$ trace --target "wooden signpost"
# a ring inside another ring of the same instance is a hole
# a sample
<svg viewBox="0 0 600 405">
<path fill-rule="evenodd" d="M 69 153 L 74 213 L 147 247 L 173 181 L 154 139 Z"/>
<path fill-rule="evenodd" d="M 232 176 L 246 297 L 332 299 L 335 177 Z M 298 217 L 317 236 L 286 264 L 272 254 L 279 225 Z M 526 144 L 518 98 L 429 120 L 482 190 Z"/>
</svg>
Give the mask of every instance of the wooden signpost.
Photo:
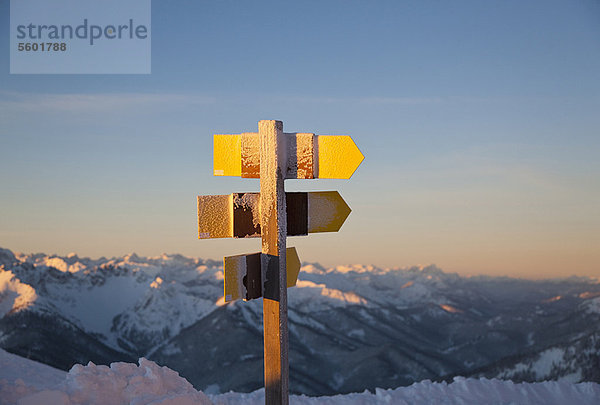
<svg viewBox="0 0 600 405">
<path fill-rule="evenodd" d="M 256 237 L 261 237 L 260 209 L 259 193 L 235 193 L 228 195 L 198 196 L 198 219 L 199 239 L 233 237 L 237 238 Z M 337 191 L 322 191 L 318 192 L 286 192 L 286 204 L 287 236 L 297 236 L 320 232 L 335 232 L 340 229 L 351 210 Z"/>
<path fill-rule="evenodd" d="M 325 136 L 308 133 L 284 133 L 282 121 L 264 120 L 259 122 L 258 132 L 229 135 L 214 135 L 214 176 L 239 176 L 247 178 L 260 178 L 260 193 L 235 193 L 227 195 L 198 196 L 198 235 L 199 239 L 231 237 L 237 238 L 262 237 L 262 251 L 258 253 L 224 257 L 224 293 L 226 302 L 241 299 L 263 298 L 265 404 L 289 404 L 287 288 L 295 285 L 301 265 L 295 248 L 286 248 L 286 237 L 318 232 L 337 232 L 351 211 L 337 191 L 314 192 L 284 192 L 284 179 L 350 178 L 364 157 L 349 136 Z"/>
</svg>

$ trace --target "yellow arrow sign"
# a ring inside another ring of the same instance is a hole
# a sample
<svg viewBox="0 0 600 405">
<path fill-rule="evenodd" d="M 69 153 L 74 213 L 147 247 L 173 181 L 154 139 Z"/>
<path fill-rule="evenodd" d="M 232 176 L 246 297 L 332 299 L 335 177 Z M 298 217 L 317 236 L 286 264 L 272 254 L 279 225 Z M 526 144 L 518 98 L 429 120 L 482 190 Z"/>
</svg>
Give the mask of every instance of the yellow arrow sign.
<svg viewBox="0 0 600 405">
<path fill-rule="evenodd" d="M 318 135 L 306 133 L 284 133 L 287 145 L 288 159 L 285 178 L 308 179 L 316 178 L 345 179 L 350 178 L 362 161 L 364 157 L 350 136 Z M 215 176 L 239 176 L 249 178 L 258 178 L 260 171 L 260 157 L 258 137 L 258 133 L 244 133 L 231 135 L 214 135 L 213 166 Z"/>
<path fill-rule="evenodd" d="M 213 160 L 214 176 L 241 176 L 241 135 L 214 135 L 213 140 Z"/>
<path fill-rule="evenodd" d="M 318 175 L 317 178 L 344 179 L 349 179 L 364 159 L 364 157 L 350 136 L 317 136 Z"/>
<path fill-rule="evenodd" d="M 235 193 L 227 195 L 198 196 L 198 239 L 233 237 L 239 238 L 256 237 L 261 236 L 259 193 Z M 320 232 L 337 232 L 350 214 L 351 210 L 337 191 L 321 191 L 319 192 L 292 192 L 286 193 L 287 218 L 287 236 L 297 236 Z"/>
<path fill-rule="evenodd" d="M 262 295 L 261 266 L 260 253 L 249 254 L 224 257 L 224 297 L 225 303 L 239 299 L 248 300 L 261 297 Z M 294 247 L 286 248 L 287 288 L 294 287 L 296 284 L 301 264 L 297 253 Z"/>
<path fill-rule="evenodd" d="M 325 232 L 337 232 L 345 221 L 351 211 L 350 207 L 346 203 L 337 191 L 323 191 L 319 192 L 308 192 L 308 233 Z"/>
</svg>

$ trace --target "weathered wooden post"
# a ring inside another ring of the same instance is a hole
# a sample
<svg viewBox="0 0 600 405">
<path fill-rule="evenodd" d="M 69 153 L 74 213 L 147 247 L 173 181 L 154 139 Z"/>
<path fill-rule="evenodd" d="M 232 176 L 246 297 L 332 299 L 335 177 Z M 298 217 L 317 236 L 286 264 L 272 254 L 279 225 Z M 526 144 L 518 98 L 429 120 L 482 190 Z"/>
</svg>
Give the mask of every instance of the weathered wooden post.
<svg viewBox="0 0 600 405">
<path fill-rule="evenodd" d="M 309 233 L 338 231 L 351 211 L 337 191 L 285 193 L 284 182 L 286 178 L 310 179 L 317 178 L 349 178 L 364 158 L 349 136 L 316 136 L 311 133 L 284 133 L 282 121 L 266 120 L 259 122 L 259 133 L 214 136 L 214 176 L 240 176 L 246 178 L 260 178 L 260 193 L 235 193 L 228 195 L 198 196 L 198 234 L 200 239 L 230 237 L 242 238 L 262 236 L 262 252 L 258 253 L 224 257 L 224 301 L 228 302 L 238 299 L 248 300 L 263 297 L 265 404 L 289 404 L 289 384 L 287 288 L 295 286 L 300 264 L 295 248 L 286 248 L 287 236 L 305 235 Z"/>
<path fill-rule="evenodd" d="M 286 246 L 287 231 L 286 204 L 284 185 L 284 177 L 287 165 L 287 154 L 282 121 L 259 121 L 260 153 L 260 217 L 262 239 L 261 266 L 264 286 L 263 299 L 264 355 L 265 404 L 288 404 L 288 386 L 289 380 L 288 347 L 287 296 Z"/>
</svg>

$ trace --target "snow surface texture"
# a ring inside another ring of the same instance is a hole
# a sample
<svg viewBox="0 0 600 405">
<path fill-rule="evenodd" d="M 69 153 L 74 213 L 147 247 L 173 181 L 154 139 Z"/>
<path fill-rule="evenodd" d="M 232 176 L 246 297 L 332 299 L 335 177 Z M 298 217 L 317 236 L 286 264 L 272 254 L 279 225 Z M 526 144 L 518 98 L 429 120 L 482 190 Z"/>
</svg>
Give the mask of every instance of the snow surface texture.
<svg viewBox="0 0 600 405">
<path fill-rule="evenodd" d="M 86 366 L 76 365 L 67 373 L 5 352 L 0 349 L 0 405 L 16 404 L 20 405 L 39 404 L 71 405 L 78 404 L 184 405 L 190 404 L 211 405 L 264 404 L 264 393 L 262 389 L 249 394 L 231 393 L 208 396 L 194 389 L 188 381 L 181 377 L 174 371 L 141 357 L 138 365 L 127 363 L 112 363 L 109 367 L 90 364 Z M 425 381 L 406 387 L 390 390 L 376 389 L 375 393 L 364 392 L 328 397 L 291 396 L 290 404 L 308 404 L 346 405 L 361 404 L 448 404 L 465 405 L 524 404 L 535 405 L 596 404 L 600 395 L 600 385 L 595 383 L 572 384 L 565 382 L 549 382 L 530 384 L 515 384 L 511 382 L 495 380 L 455 378 L 450 384 Z"/>
<path fill-rule="evenodd" d="M 86 366 L 76 365 L 67 373 L 0 351 L 1 376 L 0 381 L 0 404 L 36 405 L 41 404 L 63 405 L 86 404 L 119 405 L 123 404 L 140 405 L 144 404 L 163 405 L 208 405 L 212 403 L 206 395 L 195 390 L 190 383 L 174 371 L 143 358 L 139 359 L 139 366 L 129 363 L 112 363 L 110 367 L 91 363 Z M 59 379 L 61 373 L 63 378 Z"/>
</svg>

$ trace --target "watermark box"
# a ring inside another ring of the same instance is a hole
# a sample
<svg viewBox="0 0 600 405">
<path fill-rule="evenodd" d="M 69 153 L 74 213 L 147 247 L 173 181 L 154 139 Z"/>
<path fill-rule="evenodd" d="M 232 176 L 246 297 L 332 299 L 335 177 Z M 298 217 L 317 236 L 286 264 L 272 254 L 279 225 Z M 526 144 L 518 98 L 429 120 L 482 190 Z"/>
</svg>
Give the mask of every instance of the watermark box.
<svg viewBox="0 0 600 405">
<path fill-rule="evenodd" d="M 151 74 L 151 0 L 10 0 L 10 74 Z"/>
</svg>

